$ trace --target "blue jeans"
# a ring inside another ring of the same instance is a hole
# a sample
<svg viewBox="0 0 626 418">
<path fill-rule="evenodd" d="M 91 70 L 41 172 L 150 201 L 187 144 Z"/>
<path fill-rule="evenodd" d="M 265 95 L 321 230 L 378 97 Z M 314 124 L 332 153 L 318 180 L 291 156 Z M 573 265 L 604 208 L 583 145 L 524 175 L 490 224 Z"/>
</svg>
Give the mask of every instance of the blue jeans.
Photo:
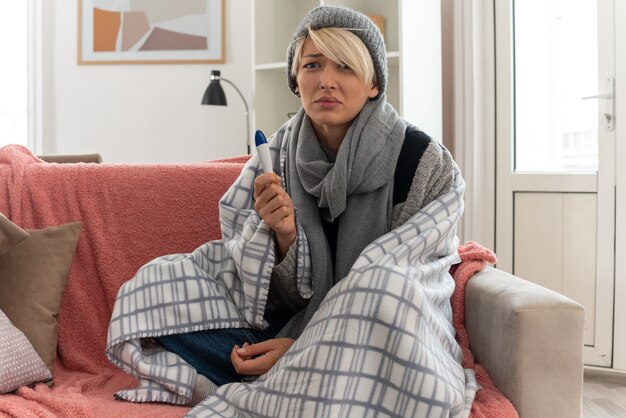
<svg viewBox="0 0 626 418">
<path fill-rule="evenodd" d="M 177 354 L 196 369 L 198 373 L 203 375 L 219 386 L 229 383 L 250 379 L 250 376 L 241 375 L 236 372 L 230 358 L 230 353 L 235 345 L 242 346 L 245 341 L 251 344 L 262 342 L 274 338 L 284 324 L 279 321 L 272 321 L 266 330 L 262 330 L 243 328 L 219 329 L 200 331 L 191 333 L 162 336 L 155 338 L 166 350 Z"/>
</svg>

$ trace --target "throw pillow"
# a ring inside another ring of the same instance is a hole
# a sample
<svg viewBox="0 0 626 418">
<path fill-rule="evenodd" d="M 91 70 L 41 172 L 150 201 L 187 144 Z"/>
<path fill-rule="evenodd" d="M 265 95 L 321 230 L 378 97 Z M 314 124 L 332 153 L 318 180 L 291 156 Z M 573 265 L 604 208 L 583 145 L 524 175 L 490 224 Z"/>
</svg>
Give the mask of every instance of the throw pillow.
<svg viewBox="0 0 626 418">
<path fill-rule="evenodd" d="M 13 223 L 0 212 L 0 255 L 5 253 L 30 236 L 25 230 L 23 230 Z"/>
<path fill-rule="evenodd" d="M 0 309 L 0 393 L 2 394 L 14 391 L 19 387 L 42 381 L 50 380 L 52 376 L 46 365 L 38 355 L 26 337 L 19 329 L 15 328 L 6 315 Z"/>
<path fill-rule="evenodd" d="M 62 295 L 66 284 L 80 232 L 81 223 L 74 223 L 38 230 L 26 229 L 31 236 L 7 253 L 0 256 L 0 307 L 15 326 L 24 333 L 51 372 L 56 358 L 58 330 L 57 319 Z"/>
</svg>

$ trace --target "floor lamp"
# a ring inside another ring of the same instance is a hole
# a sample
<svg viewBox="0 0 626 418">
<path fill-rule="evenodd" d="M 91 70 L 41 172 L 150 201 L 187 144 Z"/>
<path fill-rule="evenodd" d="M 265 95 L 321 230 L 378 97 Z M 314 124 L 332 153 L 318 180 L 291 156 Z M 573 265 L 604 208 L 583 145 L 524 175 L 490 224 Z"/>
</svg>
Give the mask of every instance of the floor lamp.
<svg viewBox="0 0 626 418">
<path fill-rule="evenodd" d="M 243 101 L 245 108 L 246 128 L 247 126 L 246 135 L 246 144 L 247 154 L 250 154 L 250 142 L 249 107 L 243 95 L 236 85 L 229 80 L 221 77 L 219 70 L 211 70 L 210 83 L 205 92 L 201 104 L 204 105 L 219 105 L 226 106 L 227 102 L 225 94 L 220 82 L 220 80 L 230 84 L 237 92 Z"/>
</svg>

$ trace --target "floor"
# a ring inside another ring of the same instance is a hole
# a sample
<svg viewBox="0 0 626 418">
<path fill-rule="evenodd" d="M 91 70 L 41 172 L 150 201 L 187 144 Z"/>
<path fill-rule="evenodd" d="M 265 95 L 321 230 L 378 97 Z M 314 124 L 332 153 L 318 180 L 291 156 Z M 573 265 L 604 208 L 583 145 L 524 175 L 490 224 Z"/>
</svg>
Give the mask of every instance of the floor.
<svg viewBox="0 0 626 418">
<path fill-rule="evenodd" d="M 617 418 L 626 418 L 626 375 L 619 375 L 615 376 L 585 371 L 583 394 L 583 418 L 602 418 L 606 417 Z"/>
</svg>

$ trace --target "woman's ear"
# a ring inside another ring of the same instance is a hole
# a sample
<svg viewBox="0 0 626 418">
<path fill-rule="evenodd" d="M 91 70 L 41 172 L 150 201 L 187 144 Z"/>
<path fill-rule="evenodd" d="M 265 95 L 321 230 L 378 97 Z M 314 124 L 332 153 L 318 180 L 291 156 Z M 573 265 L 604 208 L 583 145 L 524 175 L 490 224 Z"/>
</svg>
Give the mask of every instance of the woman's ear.
<svg viewBox="0 0 626 418">
<path fill-rule="evenodd" d="M 370 89 L 368 96 L 371 99 L 376 97 L 379 93 L 379 89 L 377 85 L 375 84 L 374 83 Z"/>
<path fill-rule="evenodd" d="M 294 90 L 294 91 L 296 95 L 296 96 L 300 97 L 299 87 L 298 89 L 297 85 Z"/>
</svg>

